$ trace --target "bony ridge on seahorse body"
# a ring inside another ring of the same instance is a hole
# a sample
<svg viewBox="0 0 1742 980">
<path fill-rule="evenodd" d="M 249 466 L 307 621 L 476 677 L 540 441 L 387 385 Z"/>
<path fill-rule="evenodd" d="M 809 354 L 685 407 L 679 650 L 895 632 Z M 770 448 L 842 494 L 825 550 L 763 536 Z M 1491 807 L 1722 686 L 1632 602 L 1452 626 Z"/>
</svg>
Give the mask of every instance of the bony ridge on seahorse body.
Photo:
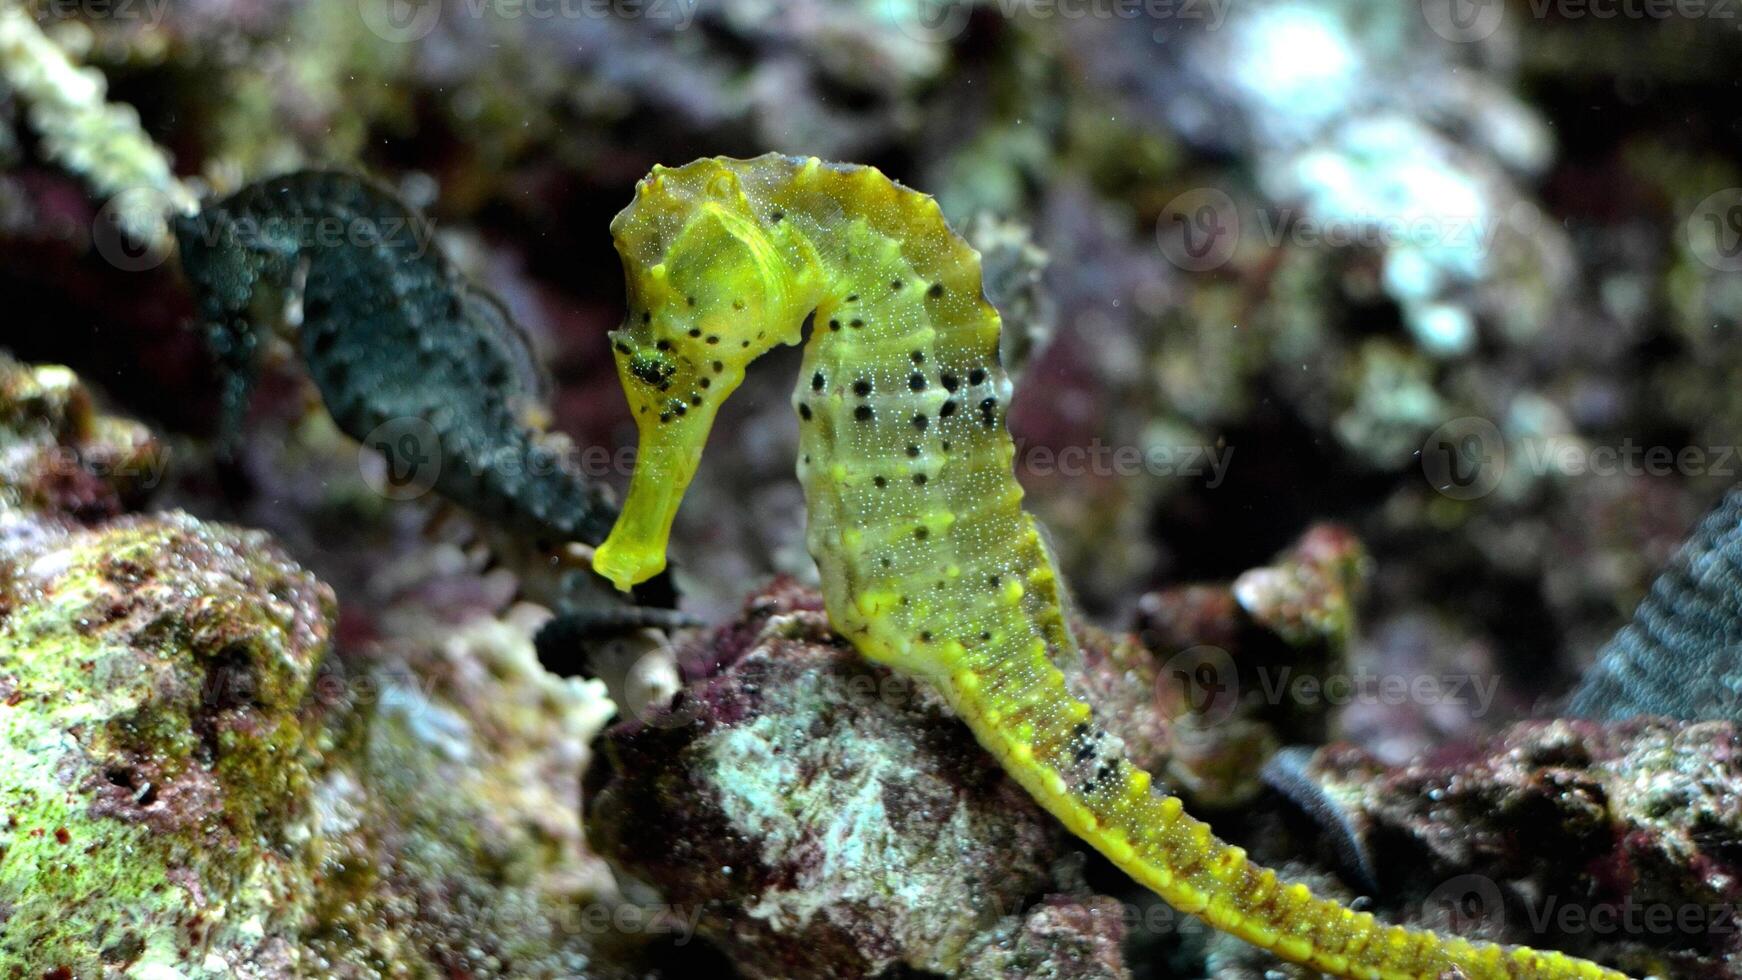
<svg viewBox="0 0 1742 980">
<path fill-rule="evenodd" d="M 1096 724 L 1089 706 L 1071 694 L 1057 665 L 1078 653 L 1062 610 L 1059 576 L 1013 475 L 1014 445 L 1003 423 L 1012 388 L 998 361 L 999 315 L 983 296 L 979 255 L 949 229 L 933 199 L 897 184 L 873 169 L 768 154 L 751 160 L 703 159 L 676 169 L 655 168 L 611 226 L 628 280 L 629 319 L 612 337 L 620 377 L 638 425 L 641 451 L 620 520 L 594 557 L 594 568 L 624 590 L 662 570 L 672 519 L 697 464 L 717 407 L 741 382 L 747 364 L 777 344 L 800 342 L 807 318 L 812 325 L 793 401 L 801 429 L 799 472 L 809 511 L 808 544 L 819 567 L 829 620 L 869 659 L 930 680 L 1011 775 L 1076 834 L 1177 908 L 1294 962 L 1349 977 L 1434 977 L 1454 971 L 1466 977 L 1617 978 L 1623 975 L 1565 954 L 1476 942 L 1383 923 L 1279 878 L 1218 838 L 1127 760 L 1120 741 Z"/>
</svg>

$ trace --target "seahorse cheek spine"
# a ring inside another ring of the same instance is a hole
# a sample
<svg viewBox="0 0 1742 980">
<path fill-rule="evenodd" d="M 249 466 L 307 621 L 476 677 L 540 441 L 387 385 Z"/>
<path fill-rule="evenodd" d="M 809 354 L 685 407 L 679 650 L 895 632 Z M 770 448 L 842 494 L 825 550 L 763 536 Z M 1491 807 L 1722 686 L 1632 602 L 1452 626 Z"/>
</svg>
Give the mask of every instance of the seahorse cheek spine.
<svg viewBox="0 0 1742 980">
<path fill-rule="evenodd" d="M 712 159 L 653 174 L 614 225 L 630 279 L 661 279 L 630 290 L 655 308 L 631 311 L 629 326 L 615 337 L 624 378 L 658 484 L 637 474 L 622 518 L 594 564 L 625 589 L 662 565 L 670 519 L 706 438 L 706 420 L 675 412 L 661 422 L 654 408 L 686 372 L 715 370 L 735 385 L 747 363 L 777 343 L 797 341 L 796 326 L 810 312 L 811 334 L 793 401 L 801 429 L 799 472 L 809 511 L 808 537 L 833 625 L 869 658 L 930 679 L 1007 771 L 1075 833 L 1179 909 L 1298 963 L 1351 977 L 1433 977 L 1455 970 L 1467 977 L 1612 978 L 1622 975 L 1560 954 L 1474 943 L 1381 923 L 1279 879 L 1218 838 L 1128 762 L 1119 740 L 1095 724 L 1090 706 L 1072 696 L 1055 661 L 1077 656 L 1063 613 L 1058 575 L 1013 475 L 1014 446 L 1003 423 L 1011 386 L 998 361 L 999 317 L 982 295 L 978 255 L 950 231 L 932 199 L 896 185 L 875 170 L 770 155 L 746 161 Z"/>
</svg>

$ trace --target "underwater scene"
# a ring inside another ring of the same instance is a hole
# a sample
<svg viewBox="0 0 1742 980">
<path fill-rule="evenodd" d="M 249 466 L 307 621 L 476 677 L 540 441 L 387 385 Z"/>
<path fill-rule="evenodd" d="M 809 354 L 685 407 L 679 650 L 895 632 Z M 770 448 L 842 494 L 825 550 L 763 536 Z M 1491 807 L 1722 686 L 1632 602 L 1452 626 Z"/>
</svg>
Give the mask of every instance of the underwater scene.
<svg viewBox="0 0 1742 980">
<path fill-rule="evenodd" d="M 0 0 L 0 980 L 488 980 L 932 980 L 1742 978 L 1742 0 Z"/>
</svg>

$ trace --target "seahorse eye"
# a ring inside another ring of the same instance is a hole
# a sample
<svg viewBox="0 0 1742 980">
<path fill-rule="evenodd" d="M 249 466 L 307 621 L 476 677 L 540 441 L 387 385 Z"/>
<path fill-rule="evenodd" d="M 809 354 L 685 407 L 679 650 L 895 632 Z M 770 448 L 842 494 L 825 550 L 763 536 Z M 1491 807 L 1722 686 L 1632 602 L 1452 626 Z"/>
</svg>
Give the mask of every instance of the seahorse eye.
<svg viewBox="0 0 1742 980">
<path fill-rule="evenodd" d="M 657 386 L 665 383 L 676 373 L 676 366 L 669 354 L 662 351 L 654 351 L 640 350 L 631 355 L 628 365 L 629 372 L 638 379 L 650 385 Z"/>
</svg>

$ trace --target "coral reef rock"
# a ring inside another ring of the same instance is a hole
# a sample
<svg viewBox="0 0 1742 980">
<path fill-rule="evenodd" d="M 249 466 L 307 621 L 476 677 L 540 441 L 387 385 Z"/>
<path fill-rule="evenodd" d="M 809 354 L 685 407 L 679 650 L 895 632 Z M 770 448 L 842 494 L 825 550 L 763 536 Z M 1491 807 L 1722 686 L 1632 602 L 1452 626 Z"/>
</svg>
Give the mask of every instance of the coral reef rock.
<svg viewBox="0 0 1742 980">
<path fill-rule="evenodd" d="M 288 828 L 306 810 L 311 780 L 311 731 L 299 710 L 327 648 L 334 604 L 331 592 L 255 534 L 172 517 L 126 520 L 76 533 L 7 534 L 4 544 L 4 621 L 0 625 L 0 754 L 0 854 L 0 907 L 7 910 L 0 960 L 13 974 L 89 976 L 130 966 L 140 976 L 182 975 L 188 963 L 216 973 L 243 966 L 223 949 L 262 963 L 285 956 L 275 922 L 296 907 L 309 875 L 286 860 Z"/>
<path fill-rule="evenodd" d="M 0 508 L 86 520 L 118 516 L 127 504 L 155 487 L 161 480 L 169 455 L 142 424 L 96 412 L 91 394 L 71 371 L 56 365 L 35 366 L 22 364 L 0 352 Z"/>
<path fill-rule="evenodd" d="M 589 741 L 614 711 L 598 683 L 558 679 L 539 669 L 530 639 L 541 612 L 527 607 L 438 621 L 429 608 L 454 606 L 452 591 L 427 598 L 421 617 L 399 602 L 388 624 L 425 623 L 356 650 L 338 651 L 335 594 L 266 535 L 180 514 L 109 516 L 166 463 L 141 425 L 100 416 L 71 371 L 0 361 L 0 844 L 0 977 L 269 978 L 320 976 L 617 977 L 625 972 L 603 948 L 634 957 L 642 932 L 596 856 L 586 853 L 576 803 Z"/>
<path fill-rule="evenodd" d="M 1736 977 L 1738 945 L 1735 912 L 1742 866 L 1734 844 L 1742 835 L 1742 741 L 1730 722 L 1683 723 L 1641 719 L 1606 727 L 1592 722 L 1557 720 L 1520 723 L 1472 753 L 1390 768 L 1347 746 L 1322 749 L 1311 768 L 1330 794 L 1367 820 L 1386 905 L 1396 901 L 1434 928 L 1597 956 L 1635 975 Z"/>
<path fill-rule="evenodd" d="M 1014 917 L 977 940 L 965 958 L 961 976 L 987 980 L 1127 980 L 1131 976 L 1124 963 L 1121 947 L 1125 932 L 1124 906 L 1106 896 L 1082 900 L 1069 895 L 1051 895 L 1021 917 Z"/>
<path fill-rule="evenodd" d="M 1067 911 L 1022 913 L 1026 898 L 1047 891 L 1049 861 L 1058 855 L 1063 833 L 983 751 L 930 690 L 868 664 L 830 632 L 814 595 L 781 582 L 750 601 L 744 618 L 705 637 L 706 656 L 679 658 L 683 663 L 713 662 L 719 673 L 693 681 L 665 711 L 619 725 L 606 733 L 605 752 L 615 769 L 589 807 L 589 831 L 597 850 L 628 874 L 658 888 L 671 908 L 695 912 L 699 930 L 749 976 L 800 978 L 876 975 L 899 966 L 961 976 L 1005 976 L 1014 961 L 1102 963 L 1111 956 L 1099 927 L 1073 924 Z M 1108 968 L 1069 968 L 1048 976 L 1109 976 Z"/>
</svg>

